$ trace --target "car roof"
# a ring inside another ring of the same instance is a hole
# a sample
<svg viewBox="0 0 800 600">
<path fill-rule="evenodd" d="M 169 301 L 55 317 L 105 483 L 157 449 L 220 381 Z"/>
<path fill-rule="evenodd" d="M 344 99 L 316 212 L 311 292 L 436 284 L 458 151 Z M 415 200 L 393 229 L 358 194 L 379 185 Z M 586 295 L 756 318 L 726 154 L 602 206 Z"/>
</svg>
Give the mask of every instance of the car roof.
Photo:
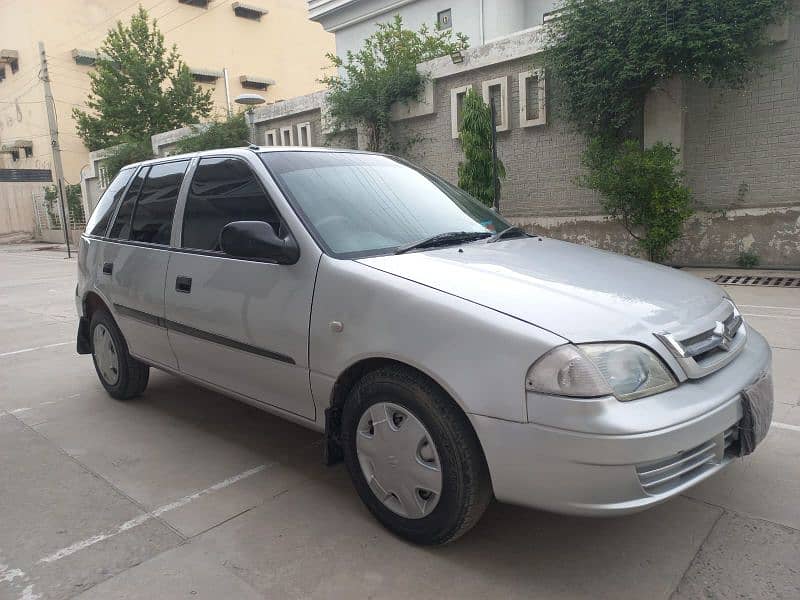
<svg viewBox="0 0 800 600">
<path fill-rule="evenodd" d="M 343 153 L 378 154 L 376 153 L 353 149 L 322 147 L 296 147 L 292 146 L 280 147 L 270 146 L 266 147 L 252 145 L 245 147 L 238 147 L 224 148 L 172 155 L 150 159 L 128 164 L 123 168 L 136 168 L 143 166 L 163 163 L 178 160 L 212 155 L 231 154 L 244 156 L 249 153 L 262 154 L 260 153 L 291 152 L 322 152 L 334 154 Z"/>
</svg>

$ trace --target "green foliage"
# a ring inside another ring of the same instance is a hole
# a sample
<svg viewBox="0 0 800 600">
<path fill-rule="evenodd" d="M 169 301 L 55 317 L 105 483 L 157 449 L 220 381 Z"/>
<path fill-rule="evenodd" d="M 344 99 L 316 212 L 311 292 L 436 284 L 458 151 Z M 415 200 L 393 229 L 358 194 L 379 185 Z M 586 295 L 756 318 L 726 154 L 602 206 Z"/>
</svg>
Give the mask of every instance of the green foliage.
<svg viewBox="0 0 800 600">
<path fill-rule="evenodd" d="M 326 84 L 329 90 L 327 101 L 329 108 L 328 117 L 332 131 L 332 136 L 359 125 L 365 127 L 368 137 L 368 149 L 375 151 L 387 151 L 393 148 L 390 127 L 390 113 L 393 103 L 417 99 L 424 83 L 424 78 L 416 69 L 418 63 L 465 49 L 468 45 L 467 38 L 461 33 L 453 35 L 452 30 L 432 30 L 424 25 L 417 31 L 404 29 L 401 17 L 397 14 L 392 22 L 377 24 L 377 31 L 365 40 L 362 49 L 355 53 L 349 51 L 344 59 L 332 54 L 327 55 L 337 73 L 322 78 L 321 83 Z"/>
<path fill-rule="evenodd" d="M 637 141 L 628 140 L 621 145 L 606 144 L 596 139 L 590 143 L 584 157 L 584 164 L 589 168 L 582 184 L 600 192 L 603 196 L 602 202 L 604 210 L 614 218 L 619 219 L 625 228 L 652 260 L 661 262 L 668 256 L 669 246 L 681 237 L 683 224 L 692 214 L 690 190 L 682 183 L 683 174 L 680 170 L 678 151 L 670 145 L 659 143 L 648 149 L 642 149 Z"/>
<path fill-rule="evenodd" d="M 755 267 L 760 264 L 760 258 L 757 252 L 753 250 L 742 250 L 737 260 L 737 264 L 742 268 L 750 269 Z"/>
<path fill-rule="evenodd" d="M 222 120 L 215 120 L 202 130 L 194 126 L 195 135 L 178 141 L 176 147 L 178 153 L 192 152 L 206 150 L 245 146 L 249 145 L 249 129 L 244 113 L 239 113 Z"/>
<path fill-rule="evenodd" d="M 758 49 L 766 43 L 766 27 L 786 16 L 791 8 L 791 0 L 563 0 L 563 11 L 553 23 L 548 34 L 547 69 L 558 86 L 557 111 L 590 139 L 582 161 L 589 171 L 582 184 L 602 193 L 604 210 L 619 220 L 654 261 L 666 258 L 669 245 L 681 236 L 682 223 L 692 214 L 689 191 L 681 182 L 682 177 L 676 149 L 660 144 L 642 151 L 638 142 L 629 140 L 643 109 L 646 96 L 660 83 L 676 76 L 709 84 L 742 89 L 764 55 Z"/>
<path fill-rule="evenodd" d="M 108 180 L 111 181 L 123 167 L 129 164 L 154 158 L 150 141 L 149 139 L 144 141 L 134 140 L 124 142 L 114 147 L 109 150 L 106 157 L 103 161 L 103 167 L 105 168 Z"/>
<path fill-rule="evenodd" d="M 493 206 L 495 193 L 493 177 L 492 134 L 491 109 L 475 91 L 469 90 L 464 99 L 462 110 L 463 118 L 460 133 L 461 146 L 465 156 L 465 161 L 458 164 L 459 186 L 489 207 Z M 504 164 L 498 158 L 497 165 L 498 178 L 505 178 L 506 174 Z"/>
<path fill-rule="evenodd" d="M 784 17 L 791 8 L 791 0 L 563 0 L 564 11 L 550 29 L 547 65 L 551 75 L 561 84 L 559 110 L 586 136 L 618 135 L 629 130 L 633 118 L 640 113 L 645 97 L 659 82 L 677 75 L 706 83 L 741 89 L 759 62 L 759 49 L 766 41 L 766 27 Z"/>
<path fill-rule="evenodd" d="M 65 188 L 67 203 L 67 212 L 77 220 L 83 220 L 84 214 L 81 189 L 79 184 L 67 184 Z M 50 218 L 50 223 L 60 223 L 61 221 L 57 185 L 52 185 L 44 187 L 44 193 L 45 207 Z"/>
<path fill-rule="evenodd" d="M 87 110 L 73 109 L 78 134 L 90 150 L 104 148 L 130 140 L 143 140 L 156 133 L 171 130 L 197 121 L 210 114 L 212 103 L 210 91 L 204 91 L 194 83 L 188 68 L 179 56 L 176 46 L 168 49 L 155 19 L 151 20 L 141 6 L 128 25 L 118 22 L 115 28 L 110 31 L 99 49 L 94 71 L 90 72 L 91 90 L 86 102 Z"/>
</svg>

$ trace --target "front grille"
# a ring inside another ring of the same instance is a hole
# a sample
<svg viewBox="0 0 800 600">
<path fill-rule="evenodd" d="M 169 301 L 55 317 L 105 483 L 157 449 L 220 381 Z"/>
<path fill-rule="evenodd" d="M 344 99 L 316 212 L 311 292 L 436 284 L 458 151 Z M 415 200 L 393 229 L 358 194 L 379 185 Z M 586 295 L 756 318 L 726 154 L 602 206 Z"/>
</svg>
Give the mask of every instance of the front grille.
<svg viewBox="0 0 800 600">
<path fill-rule="evenodd" d="M 667 492 L 681 485 L 697 478 L 710 469 L 733 456 L 733 446 L 737 437 L 738 426 L 734 425 L 723 433 L 694 448 L 680 452 L 672 456 L 653 462 L 637 465 L 636 470 L 639 481 L 646 493 L 655 495 Z"/>
<path fill-rule="evenodd" d="M 667 348 L 671 352 L 683 369 L 689 379 L 699 379 L 717 371 L 732 361 L 744 347 L 746 339 L 746 329 L 740 314 L 732 302 L 726 300 L 727 314 L 722 321 L 716 321 L 714 326 L 710 329 L 683 337 L 666 332 L 654 334 Z"/>
<path fill-rule="evenodd" d="M 715 283 L 722 285 L 755 286 L 781 287 L 788 288 L 800 288 L 800 278 L 796 277 L 763 276 L 745 275 L 718 275 L 710 279 Z"/>
</svg>

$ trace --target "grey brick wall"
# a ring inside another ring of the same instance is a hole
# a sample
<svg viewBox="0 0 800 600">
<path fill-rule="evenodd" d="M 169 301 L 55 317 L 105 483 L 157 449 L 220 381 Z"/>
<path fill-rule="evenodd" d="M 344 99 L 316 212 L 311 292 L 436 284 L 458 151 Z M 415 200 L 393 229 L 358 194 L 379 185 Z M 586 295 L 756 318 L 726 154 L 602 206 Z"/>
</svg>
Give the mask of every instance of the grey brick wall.
<svg viewBox="0 0 800 600">
<path fill-rule="evenodd" d="M 311 123 L 311 146 L 317 146 L 324 145 L 324 137 L 321 131 L 321 114 L 319 109 L 295 114 L 290 116 L 269 121 L 264 121 L 256 123 L 256 137 L 259 144 L 263 143 L 265 132 L 272 129 L 280 129 L 286 127 L 291 127 L 294 135 L 295 145 L 299 145 L 297 125 L 307 122 Z"/>
<path fill-rule="evenodd" d="M 498 153 L 507 170 L 507 178 L 503 181 L 501 194 L 502 212 L 510 217 L 540 215 L 582 215 L 597 214 L 600 209 L 598 199 L 595 194 L 576 185 L 575 179 L 580 170 L 580 158 L 585 145 L 582 137 L 570 131 L 567 125 L 552 117 L 553 111 L 548 107 L 548 123 L 542 126 L 523 128 L 519 127 L 519 74 L 537 66 L 532 58 L 517 60 L 435 81 L 435 114 L 397 122 L 394 128 L 396 140 L 402 145 L 413 139 L 419 139 L 405 152 L 409 159 L 430 169 L 453 183 L 457 183 L 457 167 L 463 156 L 459 141 L 452 139 L 450 115 L 450 88 L 472 84 L 475 91 L 481 94 L 481 82 L 509 74 L 510 118 L 510 130 L 498 134 Z"/>
<path fill-rule="evenodd" d="M 710 89 L 700 84 L 690 83 L 687 90 L 685 144 L 684 153 L 688 183 L 699 204 L 713 208 L 787 206 L 800 204 L 800 14 L 796 13 L 791 17 L 788 41 L 780 42 L 765 51 L 767 64 L 748 84 L 744 90 L 730 90 Z"/>
</svg>

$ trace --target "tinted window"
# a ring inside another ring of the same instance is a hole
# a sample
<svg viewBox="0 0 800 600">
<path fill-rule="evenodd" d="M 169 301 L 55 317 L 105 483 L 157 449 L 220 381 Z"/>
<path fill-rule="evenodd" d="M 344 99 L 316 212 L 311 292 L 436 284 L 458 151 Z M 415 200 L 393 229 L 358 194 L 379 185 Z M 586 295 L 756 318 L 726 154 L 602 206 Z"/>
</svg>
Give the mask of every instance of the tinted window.
<svg viewBox="0 0 800 600">
<path fill-rule="evenodd" d="M 179 161 L 155 165 L 151 167 L 136 204 L 133 220 L 131 240 L 159 244 L 168 245 L 170 241 L 172 221 L 179 191 L 184 174 L 188 165 L 188 161 Z"/>
<path fill-rule="evenodd" d="M 223 227 L 229 223 L 243 220 L 268 222 L 278 231 L 279 219 L 253 173 L 247 164 L 240 160 L 229 158 L 207 158 L 200 161 L 191 184 L 184 215 L 182 246 L 186 248 L 206 250 L 219 250 L 218 243 L 220 233 Z"/>
<path fill-rule="evenodd" d="M 132 181 L 124 198 L 120 206 L 111 229 L 108 236 L 115 239 L 121 239 L 125 240 L 129 239 L 130 232 L 131 218 L 135 201 L 144 179 L 145 174 L 148 169 L 144 166 L 136 175 Z"/>
<path fill-rule="evenodd" d="M 102 195 L 89 220 L 86 227 L 86 232 L 93 235 L 104 236 L 106 233 L 110 219 L 120 200 L 127 184 L 134 172 L 134 169 L 123 169 L 118 174 Z"/>
</svg>

